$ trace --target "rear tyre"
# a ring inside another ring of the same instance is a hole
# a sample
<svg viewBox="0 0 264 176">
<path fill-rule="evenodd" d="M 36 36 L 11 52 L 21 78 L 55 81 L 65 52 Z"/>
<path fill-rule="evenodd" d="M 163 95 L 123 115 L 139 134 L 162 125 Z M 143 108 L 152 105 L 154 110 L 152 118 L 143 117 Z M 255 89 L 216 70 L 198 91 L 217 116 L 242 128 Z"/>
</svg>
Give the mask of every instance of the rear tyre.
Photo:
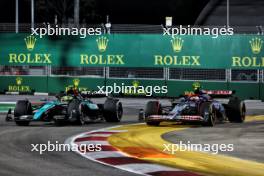
<svg viewBox="0 0 264 176">
<path fill-rule="evenodd" d="M 19 100 L 16 104 L 14 111 L 14 117 L 19 117 L 25 115 L 32 115 L 32 107 L 31 103 L 27 100 Z M 19 126 L 28 126 L 30 122 L 31 121 L 24 120 L 26 121 L 19 120 L 15 120 L 15 123 Z"/>
<path fill-rule="evenodd" d="M 216 111 L 213 106 L 211 102 L 205 102 L 200 105 L 200 111 L 199 109 L 200 114 L 205 120 L 202 124 L 203 126 L 207 126 L 211 127 L 215 125 L 216 119 Z"/>
<path fill-rule="evenodd" d="M 229 121 L 232 122 L 239 123 L 243 123 L 245 119 L 246 111 L 246 107 L 244 101 L 242 101 L 237 97 L 231 97 L 229 100 L 227 107 L 228 107 L 226 113 Z"/>
<path fill-rule="evenodd" d="M 144 111 L 145 117 L 147 117 L 151 115 L 160 115 L 161 113 L 161 105 L 159 101 L 151 101 L 147 102 L 147 103 L 145 107 L 145 113 Z"/>
<path fill-rule="evenodd" d="M 122 103 L 118 101 L 120 100 L 114 99 L 110 98 L 112 99 L 107 99 L 104 104 L 103 110 L 103 114 L 106 121 L 107 122 L 120 122 L 123 114 L 123 110 Z"/>
<path fill-rule="evenodd" d="M 159 101 L 151 101 L 147 102 L 147 103 L 145 107 L 145 113 L 144 111 L 145 116 L 145 120 L 147 125 L 152 126 L 159 126 L 160 122 L 154 121 L 148 121 L 148 117 L 152 115 L 160 115 L 162 114 L 161 109 L 161 105 Z"/>
</svg>

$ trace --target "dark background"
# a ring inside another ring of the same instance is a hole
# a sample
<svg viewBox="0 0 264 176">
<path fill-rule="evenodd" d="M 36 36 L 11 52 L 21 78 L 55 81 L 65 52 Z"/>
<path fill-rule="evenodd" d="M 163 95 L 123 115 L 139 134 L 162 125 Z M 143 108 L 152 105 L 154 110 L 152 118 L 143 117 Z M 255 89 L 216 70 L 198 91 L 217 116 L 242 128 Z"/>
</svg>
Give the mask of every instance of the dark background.
<svg viewBox="0 0 264 176">
<path fill-rule="evenodd" d="M 173 16 L 173 25 L 180 25 L 194 24 L 199 16 L 199 25 L 226 25 L 226 0 L 129 0 L 80 0 L 80 23 L 98 24 L 106 22 L 106 15 L 109 15 L 111 23 L 116 24 L 164 24 L 165 18 L 167 16 Z M 230 25 L 259 25 L 264 23 L 264 0 L 230 0 Z M 41 23 L 46 22 L 53 23 L 54 21 L 55 15 L 57 15 L 59 23 L 66 23 L 73 18 L 73 4 L 74 0 L 35 0 L 35 23 Z M 0 0 L 0 23 L 15 23 L 15 0 Z M 30 23 L 30 0 L 19 0 L 19 23 Z"/>
</svg>

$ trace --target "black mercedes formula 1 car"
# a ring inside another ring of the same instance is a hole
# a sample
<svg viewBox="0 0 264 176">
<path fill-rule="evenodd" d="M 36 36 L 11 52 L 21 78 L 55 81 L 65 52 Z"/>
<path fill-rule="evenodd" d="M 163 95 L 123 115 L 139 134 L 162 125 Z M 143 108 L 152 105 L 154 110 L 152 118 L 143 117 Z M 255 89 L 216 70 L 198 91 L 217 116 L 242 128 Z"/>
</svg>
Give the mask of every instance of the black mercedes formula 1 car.
<svg viewBox="0 0 264 176">
<path fill-rule="evenodd" d="M 89 99 L 94 96 L 89 93 L 77 93 L 73 94 L 60 94 L 56 96 L 58 100 L 50 101 L 38 102 L 33 103 L 27 100 L 23 100 L 17 101 L 16 105 L 14 110 L 9 109 L 6 119 L 13 119 L 17 125 L 22 126 L 27 126 L 32 121 L 54 121 L 56 125 L 60 125 L 68 123 L 73 124 L 77 124 L 81 125 L 87 122 L 104 120 L 108 122 L 118 122 L 121 120 L 123 112 L 122 104 L 119 100 L 115 98 L 109 97 L 105 100 L 104 104 L 97 104 Z"/>
<path fill-rule="evenodd" d="M 242 123 L 245 119 L 246 109 L 245 102 L 240 100 L 238 97 L 232 97 L 232 91 L 205 91 L 198 94 L 186 95 L 180 99 L 178 103 L 174 103 L 170 106 L 164 106 L 158 101 L 150 101 L 146 104 L 144 112 L 145 119 L 146 125 L 158 126 L 161 122 L 165 121 L 184 122 L 197 122 L 205 126 L 214 126 L 218 122 L 223 122 L 227 120 L 231 122 L 237 122 Z M 223 104 L 213 98 L 209 95 L 231 95 L 227 104 Z"/>
</svg>

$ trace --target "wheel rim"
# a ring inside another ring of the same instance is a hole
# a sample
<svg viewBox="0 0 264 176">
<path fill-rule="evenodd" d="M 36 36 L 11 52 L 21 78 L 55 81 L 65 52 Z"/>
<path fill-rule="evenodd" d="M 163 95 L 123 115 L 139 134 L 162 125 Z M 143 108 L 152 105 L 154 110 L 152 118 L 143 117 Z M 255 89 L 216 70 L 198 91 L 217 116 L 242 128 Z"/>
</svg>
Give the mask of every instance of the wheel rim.
<svg viewBox="0 0 264 176">
<path fill-rule="evenodd" d="M 215 125 L 216 118 L 216 114 L 213 112 L 211 116 L 212 125 Z"/>
<path fill-rule="evenodd" d="M 215 124 L 216 118 L 216 112 L 214 110 L 212 106 L 210 106 L 210 117 L 212 126 L 216 125 Z"/>
<path fill-rule="evenodd" d="M 117 108 L 117 116 L 118 120 L 120 120 L 122 116 L 123 112 L 122 106 L 119 102 Z"/>
<path fill-rule="evenodd" d="M 245 106 L 246 105 L 242 104 L 241 109 L 241 120 L 244 121 L 245 119 L 246 110 L 245 112 Z"/>
<path fill-rule="evenodd" d="M 80 122 L 82 125 L 85 124 L 84 115 L 83 111 L 80 116 Z"/>
<path fill-rule="evenodd" d="M 85 115 L 82 109 L 83 109 L 83 107 L 81 103 L 79 106 L 79 109 L 78 109 L 80 113 L 80 117 L 79 118 L 81 125 L 85 124 Z"/>
</svg>

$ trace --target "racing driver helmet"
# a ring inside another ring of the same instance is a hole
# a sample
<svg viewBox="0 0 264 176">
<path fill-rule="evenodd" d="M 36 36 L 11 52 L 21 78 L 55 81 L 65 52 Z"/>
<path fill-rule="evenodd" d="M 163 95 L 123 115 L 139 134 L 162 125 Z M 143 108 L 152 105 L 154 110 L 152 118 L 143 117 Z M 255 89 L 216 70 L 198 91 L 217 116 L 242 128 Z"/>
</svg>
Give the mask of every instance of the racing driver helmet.
<svg viewBox="0 0 264 176">
<path fill-rule="evenodd" d="M 195 94 L 201 94 L 202 93 L 201 88 L 201 86 L 199 82 L 194 82 L 192 85 L 193 89 Z"/>
</svg>

